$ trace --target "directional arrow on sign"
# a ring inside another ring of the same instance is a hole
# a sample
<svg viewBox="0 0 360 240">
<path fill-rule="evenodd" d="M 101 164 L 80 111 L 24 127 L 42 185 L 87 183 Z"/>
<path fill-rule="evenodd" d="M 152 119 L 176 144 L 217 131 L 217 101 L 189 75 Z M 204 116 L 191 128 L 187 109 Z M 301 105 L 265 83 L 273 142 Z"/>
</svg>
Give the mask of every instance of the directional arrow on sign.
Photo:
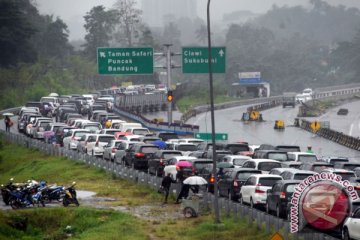
<svg viewBox="0 0 360 240">
<path fill-rule="evenodd" d="M 223 50 L 222 49 L 219 51 L 219 54 L 222 58 L 224 54 L 225 54 Z"/>
</svg>

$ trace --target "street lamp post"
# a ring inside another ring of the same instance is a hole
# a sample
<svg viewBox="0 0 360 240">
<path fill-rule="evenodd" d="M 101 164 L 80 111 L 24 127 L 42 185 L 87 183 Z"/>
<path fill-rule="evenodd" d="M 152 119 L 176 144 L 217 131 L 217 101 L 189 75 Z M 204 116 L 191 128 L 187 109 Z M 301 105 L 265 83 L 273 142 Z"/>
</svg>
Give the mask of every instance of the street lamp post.
<svg viewBox="0 0 360 240">
<path fill-rule="evenodd" d="M 211 59 L 212 61 L 211 46 L 211 38 L 210 17 L 210 1 L 212 0 L 208 0 L 207 9 L 207 22 L 208 44 L 208 53 L 209 73 L 210 95 L 211 120 L 212 139 L 213 163 L 213 167 L 212 172 L 215 179 L 214 188 L 214 205 L 215 219 L 215 223 L 220 223 L 220 218 L 218 202 L 217 185 L 218 187 L 218 179 L 216 175 L 216 152 L 215 131 L 215 126 L 214 105 L 213 83 L 212 66 L 212 64 Z"/>
</svg>

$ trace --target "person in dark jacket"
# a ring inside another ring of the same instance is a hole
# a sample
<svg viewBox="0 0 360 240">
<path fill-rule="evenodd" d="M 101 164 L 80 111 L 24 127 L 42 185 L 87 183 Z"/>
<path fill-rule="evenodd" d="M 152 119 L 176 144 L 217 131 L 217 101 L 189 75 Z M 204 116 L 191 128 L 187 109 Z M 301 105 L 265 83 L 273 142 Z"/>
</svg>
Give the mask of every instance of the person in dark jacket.
<svg viewBox="0 0 360 240">
<path fill-rule="evenodd" d="M 167 202 L 167 201 L 170 189 L 172 183 L 176 183 L 175 182 L 171 177 L 171 173 L 168 173 L 163 179 L 161 185 L 164 191 L 165 196 L 164 203 L 165 205 Z"/>
<path fill-rule="evenodd" d="M 5 121 L 6 131 L 6 132 L 10 132 L 10 128 L 12 123 L 10 118 L 8 117 L 10 116 L 5 116 L 4 123 Z"/>
</svg>

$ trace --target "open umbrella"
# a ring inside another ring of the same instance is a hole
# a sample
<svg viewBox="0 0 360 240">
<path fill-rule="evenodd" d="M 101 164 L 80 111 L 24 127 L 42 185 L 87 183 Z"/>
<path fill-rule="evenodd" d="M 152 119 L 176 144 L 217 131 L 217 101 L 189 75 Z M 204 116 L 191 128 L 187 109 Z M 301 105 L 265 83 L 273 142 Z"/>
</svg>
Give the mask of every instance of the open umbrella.
<svg viewBox="0 0 360 240">
<path fill-rule="evenodd" d="M 153 144 L 157 146 L 161 149 L 165 149 L 166 147 L 166 143 L 164 141 L 160 140 L 157 140 L 152 143 Z"/>
<path fill-rule="evenodd" d="M 187 178 L 183 181 L 183 184 L 194 185 L 201 185 L 208 184 L 208 183 L 203 177 L 197 176 L 191 176 Z"/>
<path fill-rule="evenodd" d="M 8 113 L 4 113 L 1 115 L 6 116 L 14 116 L 14 114 L 12 113 L 6 112 Z"/>
<path fill-rule="evenodd" d="M 216 166 L 219 168 L 234 168 L 234 165 L 228 162 L 220 162 L 219 164 L 218 162 Z"/>
<path fill-rule="evenodd" d="M 188 161 L 180 161 L 176 163 L 176 166 L 179 167 L 191 167 L 192 165 L 192 163 Z"/>
</svg>

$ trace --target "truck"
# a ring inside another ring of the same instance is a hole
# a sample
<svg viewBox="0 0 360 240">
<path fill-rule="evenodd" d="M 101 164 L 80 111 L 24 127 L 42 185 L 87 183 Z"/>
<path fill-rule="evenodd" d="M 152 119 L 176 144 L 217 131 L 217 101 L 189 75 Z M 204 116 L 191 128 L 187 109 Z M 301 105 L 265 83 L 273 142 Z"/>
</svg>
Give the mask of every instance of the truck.
<svg viewBox="0 0 360 240">
<path fill-rule="evenodd" d="M 296 93 L 294 92 L 285 92 L 284 91 L 282 100 L 283 108 L 284 108 L 288 106 L 292 106 L 294 109 L 296 102 Z"/>
</svg>

